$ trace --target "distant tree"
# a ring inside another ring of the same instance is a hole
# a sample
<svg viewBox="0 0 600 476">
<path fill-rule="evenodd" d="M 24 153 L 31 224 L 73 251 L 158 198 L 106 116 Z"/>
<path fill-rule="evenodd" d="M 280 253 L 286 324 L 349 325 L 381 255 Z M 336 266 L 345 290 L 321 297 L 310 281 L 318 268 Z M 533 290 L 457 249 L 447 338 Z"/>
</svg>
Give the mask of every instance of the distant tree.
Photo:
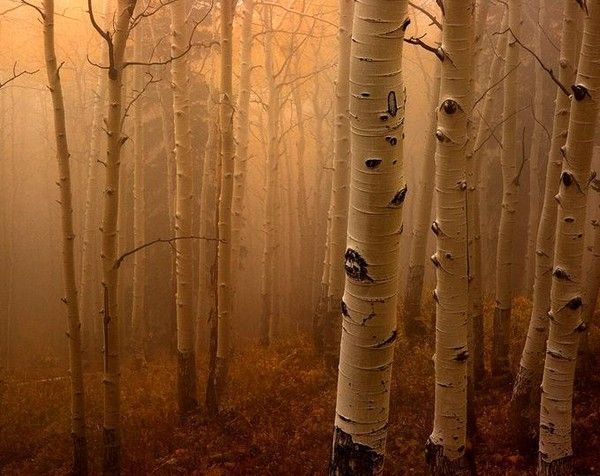
<svg viewBox="0 0 600 476">
<path fill-rule="evenodd" d="M 518 167 L 516 134 L 517 120 L 517 86 L 519 59 L 519 45 L 515 42 L 506 42 L 504 73 L 504 101 L 503 110 L 501 163 L 502 171 L 502 202 L 497 244 L 495 307 L 493 322 L 492 374 L 507 378 L 509 374 L 509 352 L 511 312 L 513 295 L 514 247 L 514 237 L 518 199 L 520 169 Z M 519 35 L 521 19 L 521 0 L 508 0 L 508 26 L 515 35 Z"/>
<path fill-rule="evenodd" d="M 392 361 L 397 334 L 396 317 L 400 233 L 402 229 L 402 209 L 407 190 L 403 174 L 404 85 L 402 79 L 402 55 L 404 32 L 409 23 L 406 1 L 368 0 L 355 3 L 350 65 L 350 92 L 351 154 L 352 158 L 347 239 L 345 258 L 346 284 L 341 310 L 343 316 L 333 449 L 330 474 L 338 475 L 359 474 L 382 474 L 388 421 Z"/>
<path fill-rule="evenodd" d="M 188 237 L 193 235 L 192 221 L 193 209 L 193 175 L 192 148 L 190 123 L 189 70 L 186 52 L 189 42 L 189 35 L 186 21 L 189 11 L 184 1 L 171 2 L 171 53 L 175 60 L 171 62 L 171 82 L 173 93 L 173 106 L 176 176 L 175 197 L 175 237 Z M 182 418 L 197 406 L 195 351 L 193 308 L 193 243 L 189 238 L 176 241 L 176 279 L 177 283 L 176 298 L 178 364 L 177 380 L 178 410 Z"/>
</svg>

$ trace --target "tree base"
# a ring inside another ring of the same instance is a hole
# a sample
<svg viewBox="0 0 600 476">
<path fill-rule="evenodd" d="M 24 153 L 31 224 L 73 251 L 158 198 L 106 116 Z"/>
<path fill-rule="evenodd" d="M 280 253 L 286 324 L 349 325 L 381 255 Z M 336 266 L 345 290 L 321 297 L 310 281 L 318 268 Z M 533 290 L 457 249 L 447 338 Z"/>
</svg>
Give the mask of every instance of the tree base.
<svg viewBox="0 0 600 476">
<path fill-rule="evenodd" d="M 539 422 L 539 410 L 533 408 L 533 402 L 539 402 L 535 395 L 539 396 L 539 391 L 537 392 L 532 380 L 527 371 L 520 366 L 516 376 L 509 407 L 509 419 L 511 432 L 518 450 L 523 456 L 534 456 L 538 448 L 537 441 L 537 437 Z"/>
<path fill-rule="evenodd" d="M 429 438 L 425 446 L 426 463 L 429 469 L 429 473 L 433 476 L 467 476 L 476 474 L 474 461 L 470 454 L 466 452 L 459 458 L 451 460 L 444 455 L 444 447 L 433 443 Z"/>
<path fill-rule="evenodd" d="M 574 475 L 572 461 L 572 456 L 568 456 L 560 459 L 549 462 L 544 461 L 540 454 L 538 462 L 538 476 L 570 476 Z"/>
<path fill-rule="evenodd" d="M 228 360 L 219 357 L 215 357 L 214 362 L 209 369 L 209 373 L 206 392 L 206 404 L 208 413 L 210 417 L 215 417 L 219 414 L 222 395 L 224 394 L 225 388 L 227 382 L 228 368 Z"/>
<path fill-rule="evenodd" d="M 88 473 L 88 462 L 87 443 L 86 435 L 80 436 L 73 434 L 72 433 L 73 447 L 73 475 L 78 476 L 86 476 Z"/>
<path fill-rule="evenodd" d="M 329 471 L 329 476 L 354 476 L 358 475 L 365 476 L 382 474 L 383 470 L 384 455 L 365 445 L 353 442 L 352 436 L 335 426 L 334 434 L 333 453 Z"/>
<path fill-rule="evenodd" d="M 177 351 L 178 359 L 177 384 L 178 408 L 180 419 L 185 420 L 189 414 L 197 409 L 198 405 L 196 390 L 196 368 L 195 355 L 194 351 L 186 352 Z"/>
<path fill-rule="evenodd" d="M 503 309 L 496 307 L 493 320 L 493 340 L 491 366 L 492 375 L 504 381 L 509 381 L 510 376 L 509 348 L 511 313 L 511 308 Z"/>
<path fill-rule="evenodd" d="M 103 428 L 103 442 L 104 446 L 103 463 L 103 474 L 107 476 L 118 476 L 120 473 L 121 446 L 120 437 L 117 429 L 111 429 Z"/>
</svg>

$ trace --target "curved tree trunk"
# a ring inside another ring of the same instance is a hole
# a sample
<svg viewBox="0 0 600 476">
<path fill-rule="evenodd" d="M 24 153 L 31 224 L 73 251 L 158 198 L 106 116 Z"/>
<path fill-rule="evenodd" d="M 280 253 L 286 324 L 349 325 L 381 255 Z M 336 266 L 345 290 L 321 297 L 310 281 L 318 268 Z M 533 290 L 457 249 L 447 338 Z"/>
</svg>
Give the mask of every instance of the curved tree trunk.
<svg viewBox="0 0 600 476">
<path fill-rule="evenodd" d="M 540 222 L 537 233 L 535 257 L 535 274 L 533 304 L 526 341 L 513 387 L 510 412 L 513 435 L 520 440 L 518 445 L 525 449 L 536 440 L 531 436 L 537 432 L 539 403 L 539 388 L 541 381 L 548 327 L 548 312 L 550 308 L 550 293 L 552 278 L 557 207 L 556 197 L 562 162 L 562 150 L 566 141 L 569 118 L 569 98 L 557 87 L 551 143 L 546 169 L 545 190 Z M 572 84 L 575 79 L 577 53 L 580 41 L 577 32 L 578 28 L 579 8 L 575 1 L 565 0 L 562 27 L 558 80 L 563 84 Z"/>
<path fill-rule="evenodd" d="M 175 237 L 188 237 L 193 235 L 193 171 L 190 123 L 189 72 L 187 57 L 184 53 L 188 44 L 188 35 L 186 19 L 187 11 L 184 0 L 171 3 L 171 30 L 172 34 L 171 49 L 173 57 L 184 56 L 172 62 L 171 67 L 172 79 L 176 174 Z M 197 407 L 195 353 L 194 348 L 193 287 L 193 242 L 189 238 L 176 241 L 176 270 L 177 290 L 176 295 L 178 370 L 177 374 L 178 410 L 181 418 Z"/>
<path fill-rule="evenodd" d="M 382 474 L 388 421 L 392 360 L 397 336 L 396 317 L 400 233 L 402 228 L 402 208 L 407 190 L 403 174 L 404 85 L 402 79 L 402 52 L 404 31 L 408 25 L 407 1 L 358 0 L 355 5 L 350 65 L 351 169 L 350 202 L 345 264 L 346 280 L 342 308 L 343 317 L 333 450 L 330 474 L 340 475 L 357 474 Z"/>
<path fill-rule="evenodd" d="M 467 424 L 467 401 L 468 319 L 467 166 L 468 122 L 471 106 L 470 86 L 472 71 L 471 61 L 472 33 L 472 4 L 459 0 L 447 0 L 444 4 L 444 25 L 441 48 L 444 54 L 442 68 L 436 137 L 438 142 L 436 150 L 436 217 L 432 226 L 438 244 L 432 260 L 436 268 L 437 285 L 435 293 L 436 307 L 435 394 L 434 427 L 426 447 L 426 456 L 431 473 L 435 475 L 466 474 L 470 472 L 466 450 Z"/>
<path fill-rule="evenodd" d="M 57 63 L 54 40 L 54 0 L 44 0 L 43 5 L 44 44 L 45 61 L 49 88 L 52 97 L 59 178 L 58 183 L 60 195 L 62 238 L 63 272 L 65 292 L 65 302 L 67 310 L 69 353 L 69 362 L 71 381 L 71 433 L 73 441 L 73 472 L 80 475 L 87 474 L 87 444 L 85 424 L 85 412 L 81 333 L 75 268 L 74 245 L 75 237 L 73 223 L 72 194 L 70 156 L 66 126 L 64 102 L 60 74 L 60 67 Z"/>
<path fill-rule="evenodd" d="M 497 246 L 496 277 L 496 299 L 493 323 L 492 365 L 492 374 L 507 378 L 509 374 L 509 347 L 511 327 L 511 313 L 513 292 L 514 231 L 515 227 L 519 188 L 517 176 L 518 172 L 517 161 L 516 133 L 517 119 L 517 70 L 519 62 L 519 45 L 509 37 L 506 48 L 504 90 L 504 96 L 501 161 L 503 186 L 502 193 L 502 202 Z M 509 0 L 508 25 L 512 32 L 518 36 L 520 22 L 521 0 Z M 504 34 L 510 35 L 510 31 Z"/>
<path fill-rule="evenodd" d="M 550 322 L 542 385 L 542 394 L 540 412 L 539 474 L 556 476 L 572 474 L 571 422 L 573 389 L 579 335 L 585 327 L 582 317 L 584 233 L 587 195 L 600 92 L 600 0 L 588 0 L 586 4 L 587 14 L 585 21 L 576 81 L 572 88 L 569 125 L 558 194 L 556 198 L 558 205 L 556 244 L 552 276 Z"/>
</svg>

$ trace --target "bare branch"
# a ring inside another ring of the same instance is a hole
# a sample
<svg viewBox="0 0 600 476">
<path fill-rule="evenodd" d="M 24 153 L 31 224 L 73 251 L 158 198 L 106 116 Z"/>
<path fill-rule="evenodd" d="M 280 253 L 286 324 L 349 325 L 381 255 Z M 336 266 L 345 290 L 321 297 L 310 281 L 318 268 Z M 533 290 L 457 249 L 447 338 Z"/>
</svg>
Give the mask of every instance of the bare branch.
<svg viewBox="0 0 600 476">
<path fill-rule="evenodd" d="M 413 8 L 424 14 L 426 16 L 431 20 L 431 25 L 434 25 L 441 30 L 442 29 L 442 25 L 433 14 L 428 11 L 424 8 L 418 5 L 413 2 L 409 1 L 408 4 Z"/>
<path fill-rule="evenodd" d="M 500 79 L 485 90 L 481 95 L 474 103 L 472 107 L 474 109 L 481 100 L 493 89 L 501 83 L 514 71 L 519 67 L 521 63 L 519 63 L 512 69 L 503 75 Z"/>
<path fill-rule="evenodd" d="M 0 80 L 0 89 L 20 77 L 24 75 L 31 75 L 36 74 L 39 70 L 32 71 L 24 70 L 17 72 L 17 63 L 16 61 L 13 65 L 12 74 L 12 76 L 11 76 L 5 80 Z"/>
<path fill-rule="evenodd" d="M 520 45 L 523 49 L 529 53 L 535 58 L 542 69 L 547 72 L 549 76 L 552 80 L 561 90 L 567 97 L 570 97 L 570 94 L 567 88 L 558 79 L 555 75 L 552 69 L 546 66 L 535 52 L 524 44 L 521 41 L 514 33 L 509 26 L 506 30 L 499 32 L 492 33 L 495 35 L 510 32 L 512 36 L 516 43 Z"/>
<path fill-rule="evenodd" d="M 213 241 L 224 243 L 227 241 L 217 238 L 198 236 L 182 236 L 180 237 L 175 237 L 166 239 L 158 238 L 149 242 L 145 243 L 124 253 L 116 259 L 112 269 L 118 269 L 124 260 L 124 259 L 133 254 L 141 250 L 149 247 L 154 245 L 158 243 L 166 243 L 172 245 L 174 241 L 194 239 L 196 240 Z"/>
<path fill-rule="evenodd" d="M 417 37 L 412 36 L 404 39 L 405 42 L 410 44 L 419 46 L 428 51 L 434 53 L 439 60 L 442 61 L 446 58 L 441 48 L 437 48 L 429 45 L 422 41 L 426 34 L 421 35 L 423 36 Z"/>
</svg>

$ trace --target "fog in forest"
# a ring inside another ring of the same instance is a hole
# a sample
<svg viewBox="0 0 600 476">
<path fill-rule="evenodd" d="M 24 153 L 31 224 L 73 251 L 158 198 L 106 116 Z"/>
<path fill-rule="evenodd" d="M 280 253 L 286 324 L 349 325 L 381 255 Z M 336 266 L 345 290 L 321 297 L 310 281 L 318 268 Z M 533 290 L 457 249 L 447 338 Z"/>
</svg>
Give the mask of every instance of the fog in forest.
<svg viewBox="0 0 600 476">
<path fill-rule="evenodd" d="M 600 0 L 414 0 L 0 0 L 0 474 L 406 475 L 600 475 L 597 353 L 600 347 L 596 308 L 600 279 L 600 149 L 597 120 L 600 97 Z"/>
</svg>

